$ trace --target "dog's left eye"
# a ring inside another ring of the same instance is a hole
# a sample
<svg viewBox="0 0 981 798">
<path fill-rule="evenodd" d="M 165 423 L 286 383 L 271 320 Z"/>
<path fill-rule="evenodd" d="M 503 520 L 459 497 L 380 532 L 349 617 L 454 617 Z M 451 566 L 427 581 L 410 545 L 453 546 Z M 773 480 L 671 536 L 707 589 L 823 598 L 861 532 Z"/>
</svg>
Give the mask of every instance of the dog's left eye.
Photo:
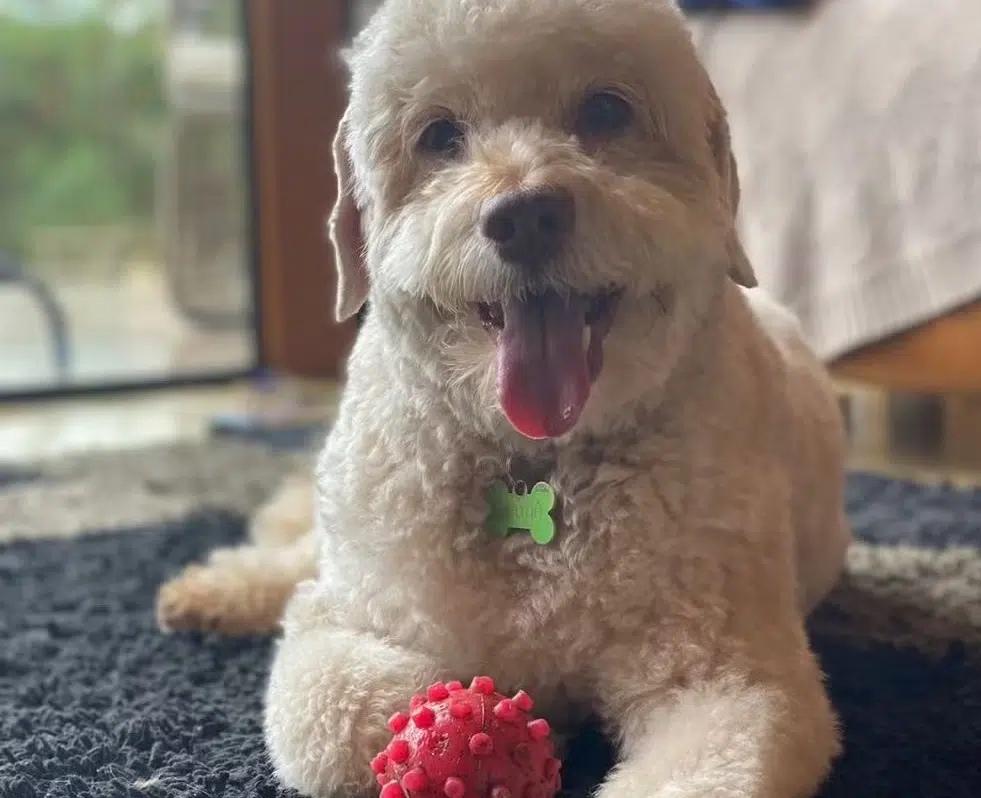
<svg viewBox="0 0 981 798">
<path fill-rule="evenodd" d="M 418 142 L 419 149 L 425 152 L 435 154 L 452 154 L 458 151 L 463 143 L 465 133 L 461 124 L 448 118 L 441 118 L 430 123 L 423 132 Z"/>
<path fill-rule="evenodd" d="M 580 107 L 576 122 L 576 133 L 581 136 L 590 138 L 607 137 L 623 132 L 633 122 L 633 109 L 627 101 L 615 93 L 607 91 L 601 91 L 591 95 L 585 99 Z"/>
</svg>

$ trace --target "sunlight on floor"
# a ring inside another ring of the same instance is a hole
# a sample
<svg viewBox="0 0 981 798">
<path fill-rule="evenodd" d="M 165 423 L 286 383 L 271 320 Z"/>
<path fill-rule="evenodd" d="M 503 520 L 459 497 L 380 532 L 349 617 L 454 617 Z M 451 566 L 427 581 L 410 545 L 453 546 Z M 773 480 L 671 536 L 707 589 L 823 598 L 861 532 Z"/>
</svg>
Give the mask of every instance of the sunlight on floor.
<svg viewBox="0 0 981 798">
<path fill-rule="evenodd" d="M 153 445 L 204 440 L 210 434 L 215 417 L 233 414 L 257 414 L 273 423 L 308 423 L 328 420 L 336 410 L 338 389 L 333 382 L 306 382 L 287 380 L 271 391 L 243 381 L 227 386 L 173 389 L 122 394 L 106 397 L 12 404 L 0 407 L 0 462 L 27 462 L 90 451 L 132 449 Z"/>
</svg>

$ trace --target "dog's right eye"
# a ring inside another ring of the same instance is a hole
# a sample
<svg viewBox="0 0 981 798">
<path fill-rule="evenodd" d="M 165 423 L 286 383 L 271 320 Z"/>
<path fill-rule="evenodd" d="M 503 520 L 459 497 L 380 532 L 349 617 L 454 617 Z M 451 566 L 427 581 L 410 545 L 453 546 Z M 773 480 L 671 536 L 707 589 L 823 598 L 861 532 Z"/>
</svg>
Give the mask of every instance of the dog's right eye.
<svg viewBox="0 0 981 798">
<path fill-rule="evenodd" d="M 461 124 L 450 119 L 443 118 L 431 122 L 424 130 L 418 142 L 418 147 L 421 151 L 432 154 L 455 154 L 463 144 L 464 136 L 464 130 Z"/>
<path fill-rule="evenodd" d="M 576 122 L 576 133 L 587 138 L 606 138 L 622 133 L 630 126 L 634 116 L 632 107 L 623 97 L 610 91 L 599 91 L 587 97 L 581 105 Z"/>
</svg>

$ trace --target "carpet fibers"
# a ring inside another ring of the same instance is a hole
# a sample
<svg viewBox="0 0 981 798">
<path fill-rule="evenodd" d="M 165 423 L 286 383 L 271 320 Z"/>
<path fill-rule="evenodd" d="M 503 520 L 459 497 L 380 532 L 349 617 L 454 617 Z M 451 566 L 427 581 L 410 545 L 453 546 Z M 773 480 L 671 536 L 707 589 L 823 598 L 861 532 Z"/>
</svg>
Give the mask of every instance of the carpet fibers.
<svg viewBox="0 0 981 798">
<path fill-rule="evenodd" d="M 226 441 L 203 446 L 87 458 L 24 472 L 0 485 L 0 596 L 0 797 L 59 798 L 286 797 L 272 776 L 261 745 L 261 703 L 271 645 L 267 639 L 230 640 L 193 634 L 164 637 L 155 630 L 152 609 L 156 586 L 183 565 L 243 536 L 246 514 L 297 460 L 297 454 L 252 443 Z M 849 481 L 848 508 L 858 537 L 844 582 L 811 621 L 811 633 L 844 727 L 846 749 L 825 789 L 824 798 L 908 797 L 973 798 L 981 797 L 981 492 L 924 486 L 855 473 Z M 573 793 L 583 794 L 609 764 L 609 751 L 596 731 L 587 730 L 570 751 L 567 770 Z M 63 505 L 72 483 L 100 487 L 104 495 Z M 98 503 L 131 520 L 108 529 L 99 520 Z M 27 540 L 25 502 L 37 527 Z M 72 537 L 66 516 L 81 519 Z M 240 479 L 229 479 L 228 463 L 235 463 Z"/>
</svg>

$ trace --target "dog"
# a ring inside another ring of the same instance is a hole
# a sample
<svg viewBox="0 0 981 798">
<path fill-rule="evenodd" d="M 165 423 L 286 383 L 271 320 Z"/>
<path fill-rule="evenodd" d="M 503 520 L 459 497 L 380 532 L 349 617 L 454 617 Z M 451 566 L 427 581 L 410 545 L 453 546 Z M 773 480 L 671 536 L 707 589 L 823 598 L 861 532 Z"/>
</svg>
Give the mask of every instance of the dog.
<svg viewBox="0 0 981 798">
<path fill-rule="evenodd" d="M 228 632 L 281 628 L 267 689 L 264 722 L 268 752 L 283 783 L 313 797 L 377 789 L 368 761 L 386 744 L 388 716 L 428 683 L 489 672 L 500 686 L 527 688 L 541 713 L 560 729 L 597 715 L 617 744 L 618 763 L 598 790 L 600 798 L 727 796 L 790 798 L 815 794 L 840 749 L 838 725 L 805 633 L 804 618 L 838 580 L 850 537 L 842 506 L 844 435 L 832 385 L 791 315 L 763 295 L 737 233 L 739 183 L 724 108 L 694 49 L 680 11 L 669 0 L 386 0 L 347 50 L 350 99 L 333 143 L 339 195 L 329 221 L 338 274 L 337 318 L 344 320 L 369 307 L 352 352 L 339 413 L 317 464 L 313 488 L 296 484 L 258 519 L 254 544 L 220 553 L 163 588 L 158 609 L 163 626 L 214 628 Z M 518 494 L 537 484 L 554 495 L 554 539 L 544 544 L 527 533 L 491 534 L 486 525 L 491 487 L 502 483 Z"/>
</svg>

